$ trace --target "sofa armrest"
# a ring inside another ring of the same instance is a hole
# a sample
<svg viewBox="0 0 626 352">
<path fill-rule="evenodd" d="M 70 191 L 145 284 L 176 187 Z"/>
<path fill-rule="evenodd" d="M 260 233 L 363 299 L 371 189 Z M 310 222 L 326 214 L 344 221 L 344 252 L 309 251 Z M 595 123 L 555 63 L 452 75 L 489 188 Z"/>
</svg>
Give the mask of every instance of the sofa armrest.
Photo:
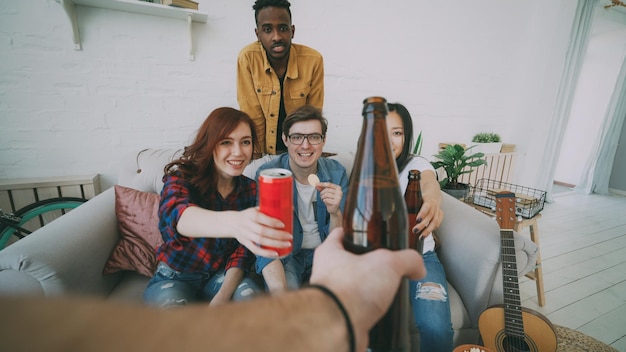
<svg viewBox="0 0 626 352">
<path fill-rule="evenodd" d="M 119 275 L 103 275 L 102 270 L 111 252 L 119 238 L 115 213 L 115 198 L 113 187 L 104 192 L 47 225 L 0 251 L 0 293 L 23 293 L 51 295 L 74 294 L 85 294 L 107 296 L 119 279 Z"/>
<path fill-rule="evenodd" d="M 482 311 L 494 304 L 503 302 L 502 290 L 500 229 L 495 219 L 483 214 L 472 207 L 444 193 L 442 207 L 445 215 L 444 220 L 436 233 L 441 242 L 441 247 L 438 253 L 446 271 L 447 279 L 458 292 L 470 316 L 472 327 L 477 327 L 477 320 Z M 529 239 L 515 232 L 514 234 L 518 272 L 522 276 L 534 267 L 538 252 L 537 246 Z"/>
<path fill-rule="evenodd" d="M 470 316 L 472 327 L 477 327 L 477 321 L 481 312 L 488 307 L 500 260 L 500 251 L 499 228 L 496 222 L 468 205 L 443 192 L 442 208 L 445 217 L 439 229 L 435 232 L 441 242 L 441 247 L 438 252 L 440 259 L 444 266 L 448 281 L 458 292 Z"/>
</svg>

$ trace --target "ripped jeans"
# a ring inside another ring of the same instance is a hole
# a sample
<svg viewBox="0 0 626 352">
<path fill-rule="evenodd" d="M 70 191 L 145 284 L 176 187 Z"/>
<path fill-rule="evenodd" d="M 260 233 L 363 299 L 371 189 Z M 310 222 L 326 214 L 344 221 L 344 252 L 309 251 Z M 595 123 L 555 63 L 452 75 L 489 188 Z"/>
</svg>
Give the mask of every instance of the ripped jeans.
<svg viewBox="0 0 626 352">
<path fill-rule="evenodd" d="M 295 290 L 299 288 L 308 281 L 312 268 L 314 249 L 301 249 L 294 255 L 292 255 L 282 260 L 286 278 L 287 286 L 290 290 Z"/>
<path fill-rule="evenodd" d="M 442 351 L 449 352 L 453 350 L 453 336 L 454 332 L 452 327 L 450 305 L 446 278 L 443 266 L 439 260 L 437 254 L 433 250 L 423 254 L 424 263 L 427 270 L 427 276 L 420 281 L 409 280 L 409 296 L 416 325 L 420 332 L 420 351 L 437 352 Z"/>
<path fill-rule="evenodd" d="M 144 294 L 144 301 L 148 304 L 160 307 L 180 306 L 200 301 L 210 301 L 217 293 L 221 287 L 225 276 L 225 270 L 220 270 L 212 275 L 209 273 L 184 273 L 176 271 L 163 262 L 159 262 L 155 274 L 149 282 Z M 245 277 L 234 292 L 232 299 L 234 301 L 245 300 L 250 298 L 256 294 L 265 291 L 252 278 Z"/>
</svg>

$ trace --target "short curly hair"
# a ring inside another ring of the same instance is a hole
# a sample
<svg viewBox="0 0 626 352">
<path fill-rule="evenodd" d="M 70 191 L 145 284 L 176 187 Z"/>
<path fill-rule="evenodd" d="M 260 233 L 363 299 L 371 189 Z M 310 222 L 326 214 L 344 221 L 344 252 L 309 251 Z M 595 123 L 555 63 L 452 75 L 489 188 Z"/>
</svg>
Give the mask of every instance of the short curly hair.
<svg viewBox="0 0 626 352">
<path fill-rule="evenodd" d="M 258 25 L 258 20 L 257 22 L 259 12 L 264 8 L 269 7 L 273 7 L 282 8 L 286 9 L 291 20 L 292 15 L 290 9 L 291 5 L 289 1 L 285 0 L 256 0 L 252 8 L 255 10 L 255 21 Z"/>
</svg>

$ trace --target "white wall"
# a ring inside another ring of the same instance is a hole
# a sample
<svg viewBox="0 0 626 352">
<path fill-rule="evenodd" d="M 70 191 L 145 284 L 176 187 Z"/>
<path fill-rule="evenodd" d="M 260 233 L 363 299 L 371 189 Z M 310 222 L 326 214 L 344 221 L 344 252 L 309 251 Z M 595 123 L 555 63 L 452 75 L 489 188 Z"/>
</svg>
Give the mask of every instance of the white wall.
<svg viewBox="0 0 626 352">
<path fill-rule="evenodd" d="M 78 6 L 77 11 L 83 51 L 74 51 L 71 39 L 71 26 L 60 4 L 52 0 L 0 1 L 0 178 L 31 177 L 100 173 L 105 188 L 116 182 L 120 156 L 127 157 L 146 147 L 183 147 L 212 108 L 225 105 L 236 107 L 235 73 L 236 55 L 241 47 L 254 40 L 253 1 L 200 0 L 200 9 L 209 13 L 207 24 L 193 24 L 197 50 L 195 61 L 188 61 L 184 21 Z M 367 0 L 333 1 L 328 0 L 312 1 L 292 0 L 293 21 L 296 27 L 295 42 L 313 46 L 325 55 L 326 81 L 325 114 L 331 123 L 327 150 L 355 149 L 361 122 L 361 102 L 367 96 L 378 95 L 407 104 L 424 136 L 423 155 L 435 154 L 438 142 L 469 142 L 475 132 L 495 131 L 507 142 L 518 145 L 517 182 L 532 187 L 539 172 L 542 149 L 557 90 L 576 2 L 569 0 L 504 2 L 493 0 L 453 1 L 431 1 L 393 0 L 385 2 Z"/>
</svg>

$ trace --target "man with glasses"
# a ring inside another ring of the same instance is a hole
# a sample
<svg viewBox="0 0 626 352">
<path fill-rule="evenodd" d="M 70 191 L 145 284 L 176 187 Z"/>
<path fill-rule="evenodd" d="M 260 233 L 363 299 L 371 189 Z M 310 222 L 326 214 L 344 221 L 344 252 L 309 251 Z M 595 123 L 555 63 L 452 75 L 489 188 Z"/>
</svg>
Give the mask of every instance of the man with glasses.
<svg viewBox="0 0 626 352">
<path fill-rule="evenodd" d="M 328 125 L 320 110 L 310 105 L 305 105 L 293 111 L 285 120 L 282 131 L 282 139 L 288 151 L 259 167 L 256 174 L 257 183 L 260 171 L 271 168 L 281 168 L 290 170 L 294 177 L 293 252 L 288 256 L 281 259 L 258 257 L 256 263 L 257 272 L 262 274 L 270 292 L 279 292 L 288 289 L 296 289 L 306 282 L 311 272 L 314 250 L 328 235 L 332 229 L 342 226 L 342 213 L 348 188 L 348 177 L 345 169 L 338 161 L 322 157 Z M 319 183 L 312 185 L 318 178 Z M 314 174 L 318 177 L 308 177 Z"/>
</svg>

